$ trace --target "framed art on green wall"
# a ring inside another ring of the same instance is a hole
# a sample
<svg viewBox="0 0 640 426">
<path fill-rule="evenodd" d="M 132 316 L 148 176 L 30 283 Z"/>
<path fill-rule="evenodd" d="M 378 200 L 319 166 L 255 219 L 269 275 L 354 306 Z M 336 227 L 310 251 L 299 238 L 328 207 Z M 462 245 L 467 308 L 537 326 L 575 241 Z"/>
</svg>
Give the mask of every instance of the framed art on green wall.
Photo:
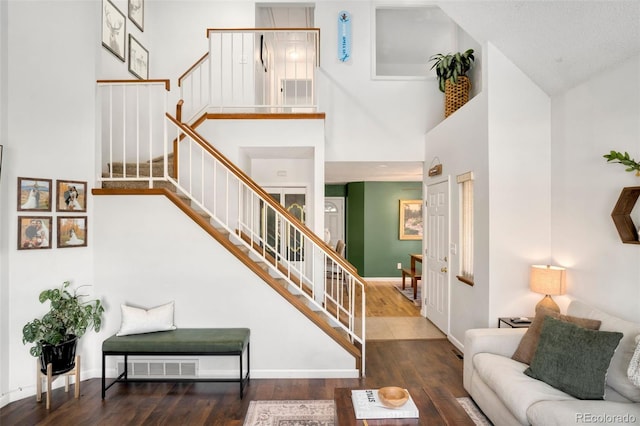
<svg viewBox="0 0 640 426">
<path fill-rule="evenodd" d="M 423 225 L 422 204 L 422 200 L 400 200 L 399 211 L 399 240 L 421 240 L 423 235 Z"/>
</svg>

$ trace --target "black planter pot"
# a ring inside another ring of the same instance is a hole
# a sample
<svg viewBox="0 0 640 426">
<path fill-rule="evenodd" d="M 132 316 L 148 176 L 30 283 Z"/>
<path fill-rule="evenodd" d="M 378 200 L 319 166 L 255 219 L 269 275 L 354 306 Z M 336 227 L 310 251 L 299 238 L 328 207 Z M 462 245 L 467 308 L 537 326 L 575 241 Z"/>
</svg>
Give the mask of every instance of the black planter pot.
<svg viewBox="0 0 640 426">
<path fill-rule="evenodd" d="M 43 343 L 42 352 L 40 356 L 41 366 L 41 370 L 45 375 L 47 372 L 47 366 L 50 362 L 52 365 L 52 374 L 56 375 L 65 373 L 71 370 L 75 367 L 75 356 L 77 344 L 77 336 L 71 334 L 69 340 L 68 340 L 57 345 L 54 345 Z"/>
</svg>

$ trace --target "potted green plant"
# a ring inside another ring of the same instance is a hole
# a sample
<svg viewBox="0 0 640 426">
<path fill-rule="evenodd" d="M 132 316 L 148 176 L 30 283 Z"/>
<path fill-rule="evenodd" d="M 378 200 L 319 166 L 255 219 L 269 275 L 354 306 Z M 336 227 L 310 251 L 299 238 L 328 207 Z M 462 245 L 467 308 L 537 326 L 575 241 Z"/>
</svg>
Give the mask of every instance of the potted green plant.
<svg viewBox="0 0 640 426">
<path fill-rule="evenodd" d="M 23 343 L 35 343 L 30 349 L 30 354 L 36 357 L 40 357 L 42 370 L 46 373 L 46 366 L 51 362 L 54 374 L 60 374 L 72 370 L 75 365 L 75 355 L 77 340 L 90 330 L 100 331 L 104 308 L 99 298 L 87 301 L 82 299 L 87 295 L 77 294 L 80 287 L 71 292 L 69 288 L 71 282 L 65 281 L 60 288 L 46 289 L 39 294 L 39 303 L 50 302 L 50 309 L 43 317 L 34 319 L 23 326 Z"/>
<path fill-rule="evenodd" d="M 434 62 L 430 69 L 435 69 L 439 84 L 439 88 L 445 95 L 445 118 L 466 103 L 468 101 L 471 84 L 467 74 L 471 68 L 474 61 L 473 49 L 469 49 L 464 52 L 431 55 L 429 62 Z"/>
</svg>

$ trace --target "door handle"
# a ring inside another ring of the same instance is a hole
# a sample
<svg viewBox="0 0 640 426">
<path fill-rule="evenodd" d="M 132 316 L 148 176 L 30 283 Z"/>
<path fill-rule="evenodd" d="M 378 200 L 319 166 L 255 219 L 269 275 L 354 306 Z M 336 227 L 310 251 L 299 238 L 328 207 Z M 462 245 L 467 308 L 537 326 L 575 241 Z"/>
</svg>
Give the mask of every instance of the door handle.
<svg viewBox="0 0 640 426">
<path fill-rule="evenodd" d="M 445 273 L 449 271 L 448 270 L 447 267 L 442 267 L 441 270 L 441 272 Z"/>
</svg>

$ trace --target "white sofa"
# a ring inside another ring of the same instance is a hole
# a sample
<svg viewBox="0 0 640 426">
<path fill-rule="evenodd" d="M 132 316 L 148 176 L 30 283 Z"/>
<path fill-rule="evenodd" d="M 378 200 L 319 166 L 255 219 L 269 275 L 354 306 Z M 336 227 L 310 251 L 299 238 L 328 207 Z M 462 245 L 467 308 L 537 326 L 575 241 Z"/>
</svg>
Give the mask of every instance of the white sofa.
<svg viewBox="0 0 640 426">
<path fill-rule="evenodd" d="M 627 369 L 636 346 L 635 337 L 640 334 L 640 324 L 627 321 L 593 308 L 575 299 L 569 306 L 567 314 L 571 316 L 601 320 L 600 331 L 618 331 L 624 334 L 607 370 L 604 400 L 581 400 L 522 373 L 529 365 L 510 359 L 527 329 L 493 328 L 467 330 L 465 335 L 464 358 L 464 387 L 479 407 L 496 426 L 530 425 L 557 426 L 588 424 L 599 424 L 605 425 L 620 424 L 640 425 L 640 388 L 634 387 L 627 375 Z"/>
</svg>

